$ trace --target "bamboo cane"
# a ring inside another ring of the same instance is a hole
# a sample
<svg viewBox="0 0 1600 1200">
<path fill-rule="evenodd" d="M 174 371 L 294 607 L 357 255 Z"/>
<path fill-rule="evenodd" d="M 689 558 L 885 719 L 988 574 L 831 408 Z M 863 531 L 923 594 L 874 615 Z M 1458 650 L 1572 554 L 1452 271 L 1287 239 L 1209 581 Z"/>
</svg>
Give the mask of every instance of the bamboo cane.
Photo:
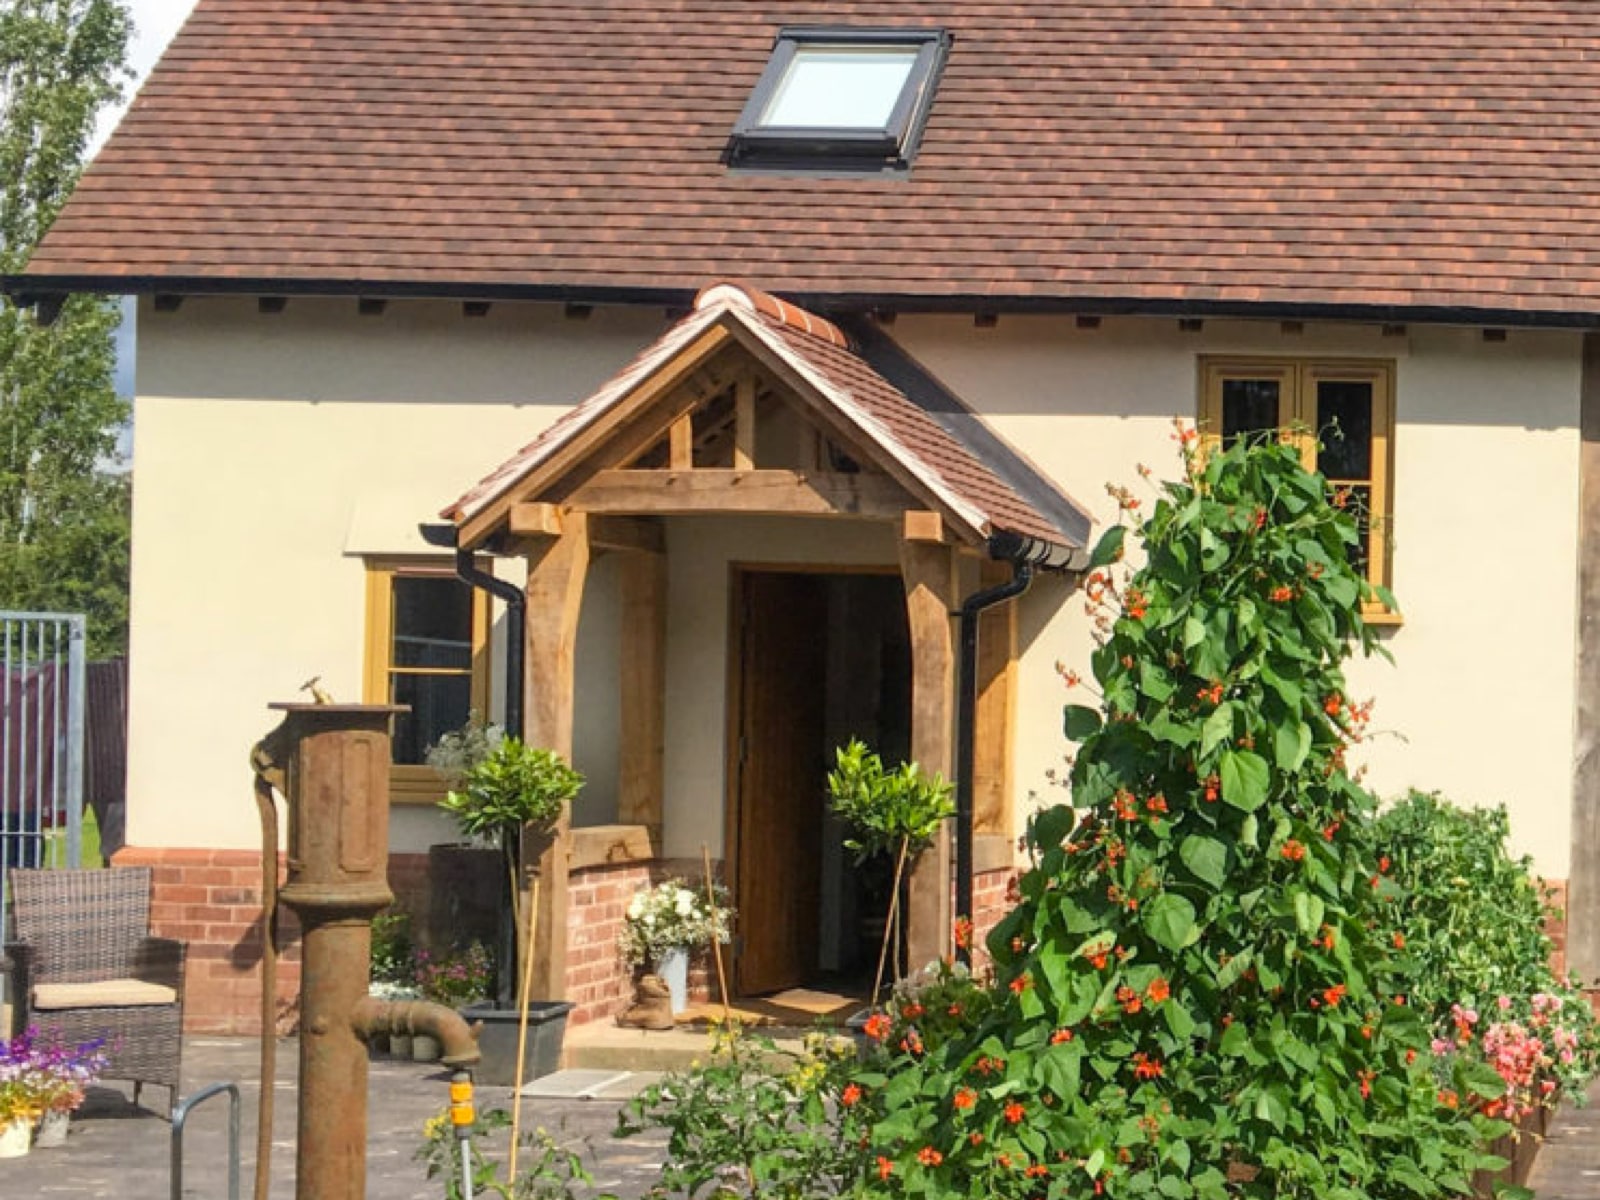
<svg viewBox="0 0 1600 1200">
<path fill-rule="evenodd" d="M 518 996 L 519 1024 L 514 1081 L 513 1108 L 508 1173 L 509 1184 L 515 1191 L 516 1171 L 519 1147 L 524 1063 L 534 954 L 535 950 L 540 879 L 536 875 L 532 882 L 530 905 L 525 921 L 527 931 L 521 981 Z"/>
<path fill-rule="evenodd" d="M 712 949 L 722 1003 L 722 1021 L 725 1028 L 729 1025 L 731 1015 L 728 986 L 723 964 L 720 938 L 712 937 Z M 707 845 L 702 842 L 702 854 L 705 883 L 713 928 L 716 924 L 717 907 L 711 871 L 711 863 Z"/>
<path fill-rule="evenodd" d="M 891 941 L 896 940 L 900 890 L 905 864 L 908 856 L 909 838 L 902 838 L 895 865 L 889 910 L 886 917 L 884 937 L 877 966 L 871 1000 L 871 1006 L 876 1007 L 878 1000 Z M 898 976 L 898 962 L 895 970 Z"/>
</svg>

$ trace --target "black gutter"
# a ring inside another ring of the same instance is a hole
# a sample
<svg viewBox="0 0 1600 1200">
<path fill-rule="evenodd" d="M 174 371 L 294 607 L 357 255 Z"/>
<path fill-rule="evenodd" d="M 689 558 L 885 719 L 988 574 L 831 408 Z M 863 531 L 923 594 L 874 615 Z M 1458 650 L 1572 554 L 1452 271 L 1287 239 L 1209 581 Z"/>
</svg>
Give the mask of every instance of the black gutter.
<svg viewBox="0 0 1600 1200">
<path fill-rule="evenodd" d="M 889 292 L 810 291 L 779 288 L 777 295 L 826 316 L 881 312 L 905 314 L 1056 314 L 1259 320 L 1316 320 L 1384 324 L 1435 324 L 1486 327 L 1578 329 L 1600 328 L 1600 311 L 1549 310 L 1437 305 L 1389 305 L 1272 301 L 1195 300 L 1180 297 L 1156 299 L 1094 294 L 1002 295 L 975 292 L 938 295 Z M 0 290 L 25 308 L 67 294 L 214 296 L 221 295 L 554 302 L 654 306 L 687 310 L 699 289 L 619 285 L 493 284 L 468 280 L 439 282 L 349 279 L 64 274 L 56 275 L 0 274 Z"/>
<path fill-rule="evenodd" d="M 429 544 L 454 549 L 456 576 L 470 586 L 484 590 L 504 601 L 507 606 L 506 680 L 504 710 L 504 729 L 519 740 L 525 737 L 524 708 L 525 617 L 526 597 L 524 590 L 479 569 L 475 564 L 473 550 L 457 546 L 458 528 L 452 525 L 424 523 L 419 527 L 422 536 Z"/>
</svg>

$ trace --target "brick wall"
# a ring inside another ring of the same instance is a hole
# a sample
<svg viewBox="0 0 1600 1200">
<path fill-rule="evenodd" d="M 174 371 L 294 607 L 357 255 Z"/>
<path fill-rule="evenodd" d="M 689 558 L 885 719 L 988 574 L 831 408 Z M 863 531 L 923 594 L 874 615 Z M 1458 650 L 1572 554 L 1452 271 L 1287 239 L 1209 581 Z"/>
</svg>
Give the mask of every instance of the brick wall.
<svg viewBox="0 0 1600 1200">
<path fill-rule="evenodd" d="M 1567 880 L 1546 880 L 1542 883 L 1547 892 L 1547 905 L 1555 911 L 1545 918 L 1545 932 L 1552 942 L 1552 967 L 1558 976 L 1565 976 L 1567 968 L 1567 920 L 1566 916 L 1567 894 Z"/>
<path fill-rule="evenodd" d="M 260 853 L 249 851 L 123 847 L 113 857 L 113 866 L 149 866 L 152 872 L 151 933 L 187 942 L 184 1027 L 190 1033 L 256 1034 L 260 1032 L 260 967 L 262 956 Z M 282 1033 L 293 1029 L 300 980 L 299 931 L 293 915 L 285 910 L 280 922 L 282 951 L 277 971 L 278 1028 Z M 281 855 L 279 880 L 284 879 Z"/>
<path fill-rule="evenodd" d="M 1014 887 L 1018 873 L 1013 867 L 999 870 L 974 874 L 972 891 L 974 934 L 974 966 L 988 965 L 988 957 L 984 948 L 988 935 L 999 921 L 1011 910 L 1015 903 Z"/>
</svg>

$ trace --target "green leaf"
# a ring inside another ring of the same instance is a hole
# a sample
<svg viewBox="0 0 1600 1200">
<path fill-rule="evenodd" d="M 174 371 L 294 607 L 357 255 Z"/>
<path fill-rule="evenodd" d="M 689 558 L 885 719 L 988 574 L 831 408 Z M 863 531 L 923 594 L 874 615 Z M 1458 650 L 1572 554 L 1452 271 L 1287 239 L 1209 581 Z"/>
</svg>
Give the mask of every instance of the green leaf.
<svg viewBox="0 0 1600 1200">
<path fill-rule="evenodd" d="M 1071 1042 L 1052 1046 L 1041 1056 L 1035 1067 L 1035 1074 L 1040 1083 L 1061 1098 L 1069 1099 L 1076 1095 L 1079 1087 L 1081 1058 L 1083 1052 L 1080 1042 Z"/>
<path fill-rule="evenodd" d="M 1492 1067 L 1485 1063 L 1479 1062 L 1467 1065 L 1462 1071 L 1461 1080 L 1462 1084 L 1476 1095 L 1486 1099 L 1497 1099 L 1506 1093 L 1506 1082 Z"/>
<path fill-rule="evenodd" d="M 1096 1149 L 1084 1163 L 1084 1171 L 1091 1179 L 1097 1177 L 1106 1160 L 1106 1155 L 1104 1149 Z"/>
<path fill-rule="evenodd" d="M 1293 772 L 1299 769 L 1309 754 L 1312 744 L 1312 732 L 1309 726 L 1302 721 L 1280 723 L 1274 731 L 1274 755 L 1278 768 L 1285 772 Z"/>
<path fill-rule="evenodd" d="M 1191 835 L 1184 839 L 1179 848 L 1180 859 L 1188 870 L 1198 878 L 1214 887 L 1220 887 L 1226 879 L 1228 851 L 1224 843 L 1216 839 L 1200 835 Z"/>
<path fill-rule="evenodd" d="M 1170 950 L 1178 950 L 1188 944 L 1195 931 L 1195 908 L 1187 898 L 1165 891 L 1149 902 L 1143 910 L 1142 924 L 1154 941 Z"/>
<path fill-rule="evenodd" d="M 1222 756 L 1219 771 L 1223 801 L 1245 812 L 1252 812 L 1266 800 L 1270 778 L 1269 768 L 1264 759 L 1249 751 L 1226 750 Z"/>
<path fill-rule="evenodd" d="M 1204 642 L 1207 636 L 1206 628 L 1203 622 L 1191 615 L 1185 618 L 1182 634 L 1182 641 L 1183 649 L 1187 651 Z"/>
<path fill-rule="evenodd" d="M 1100 730 L 1102 723 L 1101 714 L 1096 710 L 1082 705 L 1067 705 L 1064 710 L 1064 721 L 1065 735 L 1069 740 L 1081 742 Z"/>
<path fill-rule="evenodd" d="M 1206 720 L 1203 726 L 1200 754 L 1202 758 L 1209 756 L 1217 746 L 1231 744 L 1234 731 L 1234 706 L 1230 700 L 1219 705 Z"/>
<path fill-rule="evenodd" d="M 1227 989 L 1237 982 L 1254 962 L 1254 952 L 1248 949 L 1234 956 L 1225 964 L 1220 967 L 1217 973 L 1217 984 L 1220 989 Z M 1242 1028 L 1234 1025 L 1229 1031 Z"/>
<path fill-rule="evenodd" d="M 1125 526 L 1118 525 L 1110 527 L 1097 543 L 1091 555 L 1090 569 L 1105 567 L 1117 561 L 1122 557 L 1127 530 Z"/>
<path fill-rule="evenodd" d="M 1321 928 L 1325 909 L 1323 901 L 1318 897 L 1301 889 L 1296 889 L 1292 895 L 1292 900 L 1297 927 L 1302 936 L 1313 937 Z"/>
</svg>

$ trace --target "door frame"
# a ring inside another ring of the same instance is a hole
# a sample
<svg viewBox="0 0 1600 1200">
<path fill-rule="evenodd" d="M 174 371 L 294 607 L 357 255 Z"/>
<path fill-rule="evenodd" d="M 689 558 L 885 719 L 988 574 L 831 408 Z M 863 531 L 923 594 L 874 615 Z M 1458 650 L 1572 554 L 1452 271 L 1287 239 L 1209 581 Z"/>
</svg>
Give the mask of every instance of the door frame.
<svg viewBox="0 0 1600 1200">
<path fill-rule="evenodd" d="M 903 573 L 898 563 L 836 564 L 808 562 L 782 562 L 729 560 L 727 595 L 728 613 L 724 702 L 725 714 L 723 809 L 723 883 L 730 896 L 738 897 L 740 852 L 739 803 L 743 764 L 739 751 L 745 691 L 742 650 L 746 621 L 742 602 L 744 576 L 755 574 L 781 574 L 833 576 L 870 575 L 903 580 Z M 740 941 L 744 935 L 737 933 L 729 957 L 729 987 L 734 997 L 742 994 L 739 976 Z"/>
</svg>

